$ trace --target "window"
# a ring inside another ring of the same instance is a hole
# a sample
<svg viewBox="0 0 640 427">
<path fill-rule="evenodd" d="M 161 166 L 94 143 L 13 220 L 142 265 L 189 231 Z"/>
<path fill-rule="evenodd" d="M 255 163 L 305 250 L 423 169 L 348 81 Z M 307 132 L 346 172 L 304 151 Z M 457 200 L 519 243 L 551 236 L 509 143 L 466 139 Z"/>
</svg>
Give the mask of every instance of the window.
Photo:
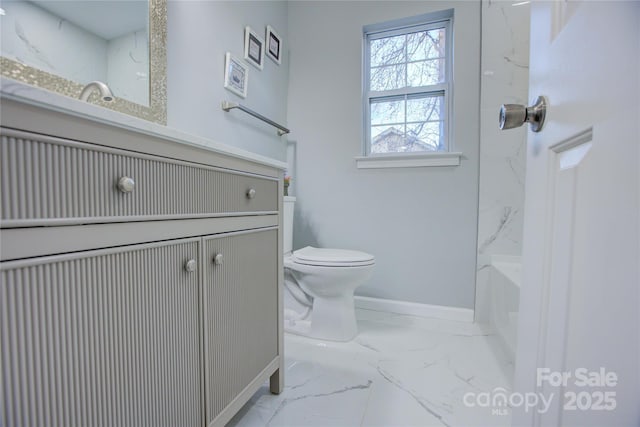
<svg viewBox="0 0 640 427">
<path fill-rule="evenodd" d="M 451 31 L 452 11 L 444 11 L 387 23 L 364 27 L 364 80 L 365 156 L 449 152 L 449 119 L 452 66 Z"/>
</svg>

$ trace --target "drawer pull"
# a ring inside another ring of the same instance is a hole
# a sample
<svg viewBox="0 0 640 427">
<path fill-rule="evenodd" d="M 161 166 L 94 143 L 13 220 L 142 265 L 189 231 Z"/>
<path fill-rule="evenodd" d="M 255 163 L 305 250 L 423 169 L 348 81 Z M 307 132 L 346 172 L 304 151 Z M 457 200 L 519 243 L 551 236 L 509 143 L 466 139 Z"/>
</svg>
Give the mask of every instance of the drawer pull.
<svg viewBox="0 0 640 427">
<path fill-rule="evenodd" d="M 190 273 L 195 272 L 197 267 L 197 264 L 195 259 L 191 259 L 187 261 L 184 266 L 185 270 Z"/>
<path fill-rule="evenodd" d="M 252 188 L 247 191 L 246 195 L 248 199 L 252 199 L 255 198 L 256 194 L 256 190 Z"/>
<path fill-rule="evenodd" d="M 223 256 L 220 252 L 219 254 L 215 255 L 213 261 L 215 265 L 222 265 L 223 263 Z"/>
<path fill-rule="evenodd" d="M 129 193 L 133 191 L 135 187 L 135 182 L 132 178 L 124 176 L 119 179 L 117 186 L 120 191 L 124 193 Z"/>
</svg>

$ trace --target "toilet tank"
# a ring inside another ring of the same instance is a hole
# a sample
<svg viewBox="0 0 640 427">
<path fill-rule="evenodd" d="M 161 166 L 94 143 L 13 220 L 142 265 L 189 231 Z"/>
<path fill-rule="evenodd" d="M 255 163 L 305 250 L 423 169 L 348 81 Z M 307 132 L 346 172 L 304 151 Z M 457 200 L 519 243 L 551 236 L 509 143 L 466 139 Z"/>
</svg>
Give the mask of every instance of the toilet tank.
<svg viewBox="0 0 640 427">
<path fill-rule="evenodd" d="M 293 230 L 294 208 L 296 197 L 288 196 L 284 196 L 284 202 L 283 225 L 283 246 L 284 254 L 290 253 L 292 251 L 292 247 L 293 235 L 292 237 Z"/>
</svg>

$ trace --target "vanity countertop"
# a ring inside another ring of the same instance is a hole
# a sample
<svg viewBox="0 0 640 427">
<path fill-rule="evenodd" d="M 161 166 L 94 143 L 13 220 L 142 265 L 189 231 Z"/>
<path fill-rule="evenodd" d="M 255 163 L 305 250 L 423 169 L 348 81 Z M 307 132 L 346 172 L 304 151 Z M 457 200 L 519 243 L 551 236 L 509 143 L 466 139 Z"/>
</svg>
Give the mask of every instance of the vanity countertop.
<svg viewBox="0 0 640 427">
<path fill-rule="evenodd" d="M 0 95 L 4 98 L 40 107 L 105 124 L 114 126 L 173 141 L 177 143 L 191 145 L 234 157 L 259 163 L 285 170 L 287 163 L 224 144 L 205 138 L 193 135 L 165 126 L 154 123 L 58 94 L 32 86 L 24 84 L 1 76 L 0 81 Z"/>
</svg>

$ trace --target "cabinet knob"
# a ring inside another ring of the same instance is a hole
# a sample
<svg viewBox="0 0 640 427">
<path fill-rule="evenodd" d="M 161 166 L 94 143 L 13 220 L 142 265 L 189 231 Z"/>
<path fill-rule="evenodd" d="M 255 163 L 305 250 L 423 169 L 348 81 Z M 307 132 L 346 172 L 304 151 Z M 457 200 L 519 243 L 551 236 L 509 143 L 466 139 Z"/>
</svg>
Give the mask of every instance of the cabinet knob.
<svg viewBox="0 0 640 427">
<path fill-rule="evenodd" d="M 132 178 L 124 176 L 118 180 L 117 186 L 120 191 L 124 193 L 129 193 L 133 191 L 135 187 L 135 182 Z"/>
<path fill-rule="evenodd" d="M 187 272 L 192 273 L 190 272 L 195 272 L 197 267 L 197 263 L 195 259 L 190 259 L 185 263 L 184 267 Z"/>
<path fill-rule="evenodd" d="M 246 195 L 248 199 L 252 199 L 255 198 L 256 194 L 256 190 L 252 188 L 247 191 Z"/>
<path fill-rule="evenodd" d="M 222 265 L 223 263 L 223 255 L 220 253 L 215 255 L 213 261 L 215 265 Z"/>
</svg>

